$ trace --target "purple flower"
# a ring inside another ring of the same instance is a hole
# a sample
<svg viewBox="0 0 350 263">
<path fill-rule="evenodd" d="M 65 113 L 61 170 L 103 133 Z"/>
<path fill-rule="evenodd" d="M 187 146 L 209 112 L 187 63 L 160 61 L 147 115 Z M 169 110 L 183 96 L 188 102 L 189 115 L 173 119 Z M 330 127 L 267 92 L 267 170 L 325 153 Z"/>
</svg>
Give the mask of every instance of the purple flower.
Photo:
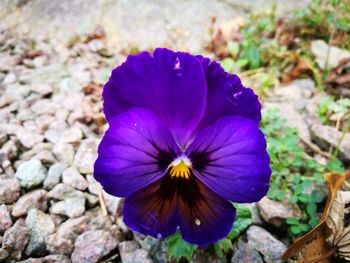
<svg viewBox="0 0 350 263">
<path fill-rule="evenodd" d="M 264 135 L 258 128 L 261 117 L 261 106 L 257 97 L 251 89 L 243 87 L 238 76 L 226 73 L 219 64 L 201 56 L 195 56 L 181 52 L 175 52 L 165 49 L 156 49 L 152 56 L 147 52 L 128 56 L 126 62 L 114 69 L 109 80 L 103 89 L 104 110 L 109 126 L 99 146 L 98 155 L 94 169 L 94 176 L 102 185 L 105 191 L 115 196 L 126 197 L 123 213 L 124 222 L 132 230 L 159 238 L 169 236 L 179 229 L 184 240 L 204 247 L 225 237 L 231 229 L 235 218 L 235 210 L 230 201 L 241 203 L 255 202 L 261 199 L 267 192 L 271 173 Z"/>
</svg>

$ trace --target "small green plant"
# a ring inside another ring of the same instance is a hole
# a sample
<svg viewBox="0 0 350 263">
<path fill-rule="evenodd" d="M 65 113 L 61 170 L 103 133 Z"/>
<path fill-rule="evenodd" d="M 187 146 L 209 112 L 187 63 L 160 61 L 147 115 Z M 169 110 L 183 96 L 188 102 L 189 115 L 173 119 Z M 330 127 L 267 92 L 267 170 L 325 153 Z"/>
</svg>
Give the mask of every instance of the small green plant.
<svg viewBox="0 0 350 263">
<path fill-rule="evenodd" d="M 168 256 L 169 258 L 173 258 L 178 261 L 182 258 L 184 258 L 190 261 L 192 257 L 194 251 L 197 247 L 198 246 L 188 243 L 182 239 L 181 235 L 178 231 L 176 233 L 167 238 L 166 237 L 166 241 L 168 249 Z"/>
<path fill-rule="evenodd" d="M 331 115 L 336 115 L 336 119 L 342 120 L 350 112 L 350 99 L 346 98 L 342 98 L 338 100 L 336 100 L 332 97 L 327 95 L 320 98 L 319 104 L 318 107 L 318 112 L 319 116 L 324 124 L 330 124 L 332 121 L 331 117 L 333 116 Z"/>
<path fill-rule="evenodd" d="M 289 203 L 297 205 L 303 212 L 301 218 L 289 218 L 286 223 L 289 225 L 289 233 L 293 236 L 298 236 L 306 232 L 317 225 L 318 221 L 317 217 L 318 205 L 323 202 L 327 189 L 322 175 L 327 171 L 344 172 L 341 162 L 336 159 L 331 159 L 326 166 L 316 161 L 305 153 L 300 144 L 296 129 L 289 128 L 284 120 L 280 120 L 277 115 L 277 110 L 270 110 L 264 114 L 262 122 L 262 127 L 268 142 L 268 150 L 271 161 L 272 175 L 268 197 L 275 200 L 288 200 Z"/>
<path fill-rule="evenodd" d="M 251 213 L 250 209 L 246 206 L 241 204 L 233 204 L 236 209 L 236 218 L 233 226 L 231 231 L 230 232 L 227 237 L 219 241 L 215 244 L 213 245 L 216 253 L 219 257 L 223 257 L 223 252 L 228 252 L 231 248 L 232 250 L 232 241 L 239 237 L 248 227 L 252 224 Z"/>
<path fill-rule="evenodd" d="M 350 0 L 314 0 L 305 8 L 296 10 L 295 13 L 296 20 L 295 21 L 296 27 L 300 29 L 300 34 L 305 38 L 309 38 L 322 39 L 328 42 L 332 32 L 336 32 L 333 37 L 335 44 L 342 48 L 346 49 L 350 47 L 350 39 L 349 35 L 350 31 Z"/>
</svg>

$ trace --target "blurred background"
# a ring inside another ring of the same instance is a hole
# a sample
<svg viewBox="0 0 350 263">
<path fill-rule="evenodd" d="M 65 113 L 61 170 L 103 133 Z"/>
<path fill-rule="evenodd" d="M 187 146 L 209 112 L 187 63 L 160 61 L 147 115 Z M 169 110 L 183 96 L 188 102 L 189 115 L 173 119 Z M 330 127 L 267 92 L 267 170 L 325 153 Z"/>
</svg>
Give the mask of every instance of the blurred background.
<svg viewBox="0 0 350 263">
<path fill-rule="evenodd" d="M 280 257 L 293 241 L 317 225 L 325 205 L 327 186 L 322 174 L 329 172 L 343 174 L 350 164 L 350 0 L 291 0 L 287 1 L 267 0 L 205 0 L 152 1 L 138 0 L 0 0 L 0 262 L 121 262 L 126 263 L 149 262 L 281 262 Z M 258 203 L 237 205 L 237 220 L 228 237 L 207 248 L 198 248 L 183 241 L 179 234 L 160 240 L 134 233 L 126 228 L 122 221 L 122 199 L 110 196 L 101 189 L 92 176 L 97 146 L 107 126 L 102 111 L 102 87 L 109 77 L 111 70 L 124 61 L 127 55 L 146 50 L 152 51 L 157 46 L 204 55 L 220 62 L 227 72 L 239 75 L 245 86 L 253 88 L 259 96 L 263 106 L 263 116 L 261 127 L 267 138 L 273 173 L 268 195 Z"/>
<path fill-rule="evenodd" d="M 267 0 L 241 1 L 237 0 L 193 1 L 182 0 L 178 1 L 148 1 L 124 0 L 120 1 L 112 0 L 90 0 L 82 1 L 76 0 L 72 1 L 66 0 L 61 1 L 39 0 L 3 0 L 0 5 L 3 17 L 2 23 L 15 32 L 36 39 L 48 38 L 63 42 L 77 36 L 83 36 L 90 33 L 98 27 L 105 31 L 107 38 L 108 44 L 117 49 L 127 48 L 150 49 L 161 46 L 170 47 L 174 49 L 184 49 L 190 51 L 202 51 L 204 45 L 211 39 L 207 29 L 211 26 L 211 17 L 217 17 L 219 25 L 223 21 L 236 17 L 248 18 L 249 14 L 253 12 L 270 10 L 274 4 L 277 8 L 277 13 L 285 15 L 297 7 L 305 7 L 310 0 L 299 0 L 287 1 L 277 4 L 281 1 Z"/>
</svg>

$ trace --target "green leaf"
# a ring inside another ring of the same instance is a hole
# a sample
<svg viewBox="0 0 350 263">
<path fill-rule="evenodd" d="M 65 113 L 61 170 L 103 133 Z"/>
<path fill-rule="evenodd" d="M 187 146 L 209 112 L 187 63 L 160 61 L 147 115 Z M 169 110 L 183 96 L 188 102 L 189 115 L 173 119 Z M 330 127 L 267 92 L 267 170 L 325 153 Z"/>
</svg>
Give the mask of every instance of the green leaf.
<svg viewBox="0 0 350 263">
<path fill-rule="evenodd" d="M 179 232 L 176 232 L 176 233 L 165 239 L 168 247 L 168 255 L 170 258 L 174 258 L 178 260 L 182 258 L 186 258 L 189 262 L 191 260 L 193 253 L 197 246 L 192 244 L 190 244 L 183 240 Z"/>
<path fill-rule="evenodd" d="M 233 227 L 227 238 L 232 240 L 238 237 L 246 228 L 252 224 L 251 213 L 250 209 L 246 206 L 241 204 L 234 204 L 234 206 L 236 209 L 236 219 L 234 223 Z"/>
<path fill-rule="evenodd" d="M 289 202 L 293 204 L 293 203 L 297 203 L 298 201 L 298 196 L 294 195 L 289 199 Z"/>
<path fill-rule="evenodd" d="M 310 200 L 310 196 L 306 194 L 302 194 L 298 196 L 299 201 L 303 202 L 304 203 L 311 201 Z"/>
<path fill-rule="evenodd" d="M 295 194 L 299 194 L 303 192 L 304 189 L 302 184 L 299 184 L 294 187 L 294 192 Z"/>
<path fill-rule="evenodd" d="M 226 253 L 232 248 L 232 243 L 230 239 L 225 238 L 220 240 L 216 243 L 214 245 L 214 249 L 217 256 L 222 257 L 224 256 L 223 252 L 227 252 Z"/>
<path fill-rule="evenodd" d="M 286 195 L 286 192 L 284 191 L 279 192 L 276 196 L 276 199 L 280 201 L 284 200 Z"/>
<path fill-rule="evenodd" d="M 310 230 L 310 226 L 306 224 L 300 224 L 299 227 L 301 231 L 306 232 Z"/>
<path fill-rule="evenodd" d="M 292 226 L 290 229 L 291 233 L 295 235 L 297 235 L 301 233 L 302 232 L 300 228 L 299 229 L 299 225 L 294 225 L 296 226 Z"/>
<path fill-rule="evenodd" d="M 232 67 L 233 68 L 235 63 L 234 62 L 232 58 L 225 58 L 225 59 L 220 62 L 222 63 L 220 63 L 222 67 L 223 67 L 225 71 L 230 73 L 232 71 Z"/>
<path fill-rule="evenodd" d="M 299 225 L 300 224 L 298 219 L 290 217 L 288 219 L 287 217 L 286 223 L 290 225 Z"/>
<path fill-rule="evenodd" d="M 314 216 L 316 214 L 317 208 L 316 204 L 312 203 L 309 203 L 306 208 L 307 212 L 310 216 Z"/>
<path fill-rule="evenodd" d="M 233 57 L 236 57 L 238 55 L 239 51 L 239 43 L 234 41 L 229 41 L 227 45 L 227 48 L 229 52 L 230 52 Z"/>
<path fill-rule="evenodd" d="M 249 60 L 244 58 L 239 58 L 241 59 L 238 59 L 235 63 L 236 66 L 240 68 L 241 68 L 245 66 L 249 63 Z"/>
<path fill-rule="evenodd" d="M 318 183 L 323 183 L 324 181 L 324 179 L 322 174 L 318 172 L 314 172 L 316 173 L 313 173 L 313 176 Z"/>
<path fill-rule="evenodd" d="M 308 223 L 312 229 L 313 228 L 316 227 L 319 221 L 314 217 L 312 217 L 308 222 Z"/>
<path fill-rule="evenodd" d="M 344 173 L 344 169 L 341 161 L 337 160 L 339 159 L 333 158 L 335 159 L 331 159 L 327 164 L 327 166 L 326 166 L 329 171 L 339 173 Z"/>
<path fill-rule="evenodd" d="M 312 202 L 317 203 L 319 203 L 323 201 L 323 199 L 321 195 L 318 190 L 313 190 L 311 194 L 311 198 Z"/>
<path fill-rule="evenodd" d="M 246 42 L 245 39 L 242 43 L 242 44 L 244 48 L 242 52 L 240 57 L 243 58 L 247 59 L 249 62 L 249 66 L 253 69 L 258 68 L 260 65 L 260 53 L 258 47 L 253 43 L 249 41 L 250 42 Z"/>
</svg>

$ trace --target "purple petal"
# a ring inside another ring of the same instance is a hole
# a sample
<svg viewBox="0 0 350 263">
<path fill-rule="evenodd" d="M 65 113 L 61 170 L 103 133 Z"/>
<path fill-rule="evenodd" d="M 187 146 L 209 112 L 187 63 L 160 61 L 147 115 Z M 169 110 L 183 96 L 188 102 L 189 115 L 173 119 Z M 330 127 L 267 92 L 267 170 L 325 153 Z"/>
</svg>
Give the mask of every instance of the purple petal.
<svg viewBox="0 0 350 263">
<path fill-rule="evenodd" d="M 124 197 L 129 195 L 137 190 L 150 184 L 160 178 L 166 170 L 168 165 L 181 153 L 174 141 L 172 136 L 169 131 L 158 117 L 149 110 L 140 108 L 134 108 L 109 120 L 109 128 L 99 146 L 97 159 L 94 168 L 94 175 L 97 181 L 99 181 L 107 192 L 113 195 Z"/>
<path fill-rule="evenodd" d="M 210 60 L 201 56 L 196 57 L 201 61 L 203 69 L 205 73 L 207 85 L 207 92 L 206 111 L 199 125 L 199 130 L 210 125 L 220 118 L 227 116 L 242 116 L 252 120 L 259 124 L 261 117 L 261 105 L 257 97 L 252 89 L 246 88 L 242 85 L 241 81 L 237 75 L 230 74 L 224 71 L 220 64 L 214 61 L 211 62 Z"/>
<path fill-rule="evenodd" d="M 152 57 L 148 52 L 143 52 L 137 55 L 129 55 L 125 63 L 113 70 L 112 74 L 103 91 L 104 105 L 104 111 L 108 121 L 114 116 L 132 107 L 141 107 L 148 108 L 161 118 L 172 133 L 177 143 L 182 147 L 186 145 L 188 137 L 191 135 L 204 113 L 205 108 L 206 90 L 206 85 L 204 73 L 201 64 L 196 57 L 186 53 L 179 52 L 175 52 L 165 49 L 156 49 Z"/>
<path fill-rule="evenodd" d="M 159 238 L 167 237 L 175 232 L 178 226 L 182 235 L 184 240 L 200 246 L 205 246 L 215 242 L 227 236 L 232 227 L 235 216 L 235 208 L 228 202 L 209 189 L 192 174 L 188 179 L 171 177 L 168 172 L 164 177 L 143 189 L 141 189 L 128 197 L 126 199 L 123 211 L 123 218 L 126 225 L 135 231 L 148 235 Z"/>
<path fill-rule="evenodd" d="M 221 239 L 225 238 L 229 233 L 232 227 L 236 214 L 235 208 L 227 201 L 222 198 L 207 187 L 192 175 L 190 184 L 188 194 L 184 195 L 185 198 L 180 199 L 179 205 L 180 221 L 179 228 L 184 240 L 190 243 L 196 244 L 202 247 L 209 245 L 216 242 Z"/>
<path fill-rule="evenodd" d="M 268 189 L 271 172 L 269 165 L 269 157 L 266 150 L 266 142 L 263 134 L 259 129 L 254 121 L 240 117 L 227 117 L 219 120 L 212 125 L 201 131 L 189 148 L 186 153 L 192 162 L 195 176 L 211 189 L 224 198 L 236 202 L 254 202 L 259 200 L 266 195 Z"/>
<path fill-rule="evenodd" d="M 140 233 L 158 238 L 166 237 L 172 234 L 176 231 L 178 225 L 177 206 L 177 197 L 172 190 L 171 185 L 163 184 L 166 180 L 166 176 L 150 185 L 145 188 L 141 189 L 130 196 L 126 198 L 123 210 L 123 221 L 129 228 Z"/>
</svg>

